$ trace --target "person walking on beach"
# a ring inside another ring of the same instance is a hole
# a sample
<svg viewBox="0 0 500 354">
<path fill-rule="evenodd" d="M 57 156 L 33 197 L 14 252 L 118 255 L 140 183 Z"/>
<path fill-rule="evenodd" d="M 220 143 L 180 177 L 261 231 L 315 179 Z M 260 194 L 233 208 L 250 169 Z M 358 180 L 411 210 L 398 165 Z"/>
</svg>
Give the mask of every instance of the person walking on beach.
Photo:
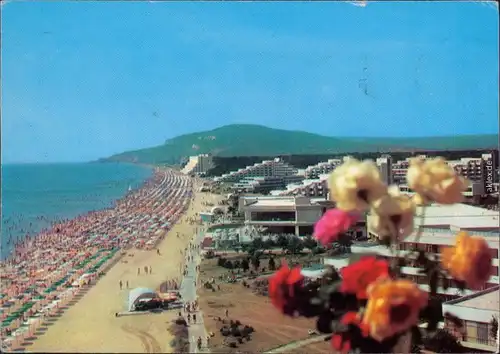
<svg viewBox="0 0 500 354">
<path fill-rule="evenodd" d="M 127 279 L 126 284 L 126 288 L 129 289 L 129 282 Z"/>
<path fill-rule="evenodd" d="M 144 271 L 147 275 L 148 273 L 148 267 L 146 266 L 144 266 Z"/>
<path fill-rule="evenodd" d="M 140 267 L 138 267 L 137 270 L 137 275 L 140 275 Z"/>
<path fill-rule="evenodd" d="M 229 317 L 229 312 L 227 308 L 225 311 L 225 316 L 228 317 Z"/>
<path fill-rule="evenodd" d="M 121 280 L 120 279 L 119 284 L 120 290 L 122 290 L 123 284 Z"/>
<path fill-rule="evenodd" d="M 152 274 L 152 268 L 153 267 L 149 266 L 149 274 Z"/>
<path fill-rule="evenodd" d="M 159 248 L 158 250 L 157 248 L 157 255 L 161 255 L 160 252 Z"/>
</svg>

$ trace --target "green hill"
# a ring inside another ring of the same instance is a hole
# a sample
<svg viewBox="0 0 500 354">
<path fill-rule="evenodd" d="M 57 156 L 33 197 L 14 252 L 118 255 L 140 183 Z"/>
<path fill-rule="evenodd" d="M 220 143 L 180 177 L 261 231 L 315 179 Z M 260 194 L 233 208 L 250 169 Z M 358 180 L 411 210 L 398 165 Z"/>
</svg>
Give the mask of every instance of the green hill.
<svg viewBox="0 0 500 354">
<path fill-rule="evenodd" d="M 186 157 L 204 153 L 210 153 L 217 156 L 269 156 L 289 154 L 297 155 L 378 152 L 394 152 L 422 150 L 468 150 L 498 148 L 498 135 L 493 134 L 445 137 L 399 138 L 348 138 L 328 137 L 301 131 L 291 131 L 248 124 L 235 124 L 221 127 L 213 130 L 183 135 L 167 140 L 163 145 L 139 150 L 126 152 L 102 159 L 99 161 L 109 161 L 176 164 Z"/>
</svg>

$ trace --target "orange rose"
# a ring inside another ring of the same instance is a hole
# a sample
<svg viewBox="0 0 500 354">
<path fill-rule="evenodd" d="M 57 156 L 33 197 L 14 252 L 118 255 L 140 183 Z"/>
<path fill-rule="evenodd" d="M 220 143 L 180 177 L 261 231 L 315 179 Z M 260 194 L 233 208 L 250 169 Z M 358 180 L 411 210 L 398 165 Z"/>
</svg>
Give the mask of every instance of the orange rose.
<svg viewBox="0 0 500 354">
<path fill-rule="evenodd" d="M 443 266 L 449 273 L 453 277 L 458 280 L 465 282 L 468 287 L 472 289 L 480 289 L 487 281 L 491 274 L 491 269 L 492 259 L 487 242 L 483 238 L 475 236 L 469 236 L 467 232 L 460 232 L 457 236 L 455 246 L 449 247 L 443 247 L 441 251 L 441 261 Z"/>
<path fill-rule="evenodd" d="M 366 309 L 361 323 L 368 326 L 371 337 L 380 342 L 398 333 L 406 331 L 418 322 L 420 310 L 427 306 L 428 298 L 428 294 L 420 289 L 416 284 L 408 280 L 394 280 L 387 279 L 374 283 L 368 288 L 368 300 Z"/>
</svg>

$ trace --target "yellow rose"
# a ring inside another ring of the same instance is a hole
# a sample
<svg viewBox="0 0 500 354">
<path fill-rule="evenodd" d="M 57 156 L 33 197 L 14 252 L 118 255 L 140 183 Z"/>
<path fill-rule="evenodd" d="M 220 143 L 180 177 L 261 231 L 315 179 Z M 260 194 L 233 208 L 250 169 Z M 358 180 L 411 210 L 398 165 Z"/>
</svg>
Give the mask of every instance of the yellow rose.
<svg viewBox="0 0 500 354">
<path fill-rule="evenodd" d="M 400 279 L 396 280 L 387 279 L 374 283 L 368 288 L 368 300 L 366 309 L 361 323 L 365 325 L 369 328 L 370 336 L 380 342 L 398 333 L 406 331 L 418 323 L 420 310 L 427 306 L 428 300 L 428 294 L 420 289 L 416 284 L 408 280 Z"/>
<path fill-rule="evenodd" d="M 460 232 L 457 237 L 455 246 L 449 247 L 443 247 L 441 250 L 441 261 L 443 268 L 447 270 L 451 276 L 458 280 L 465 282 L 468 287 L 472 289 L 480 289 L 488 280 L 491 274 L 492 257 L 487 243 L 482 237 L 472 236 L 465 232 Z"/>
<path fill-rule="evenodd" d="M 383 196 L 374 202 L 372 208 L 372 216 L 370 219 L 370 227 L 382 238 L 390 237 L 393 238 L 403 238 L 410 235 L 413 231 L 414 223 L 413 224 L 416 206 L 410 197 L 400 194 L 399 190 L 397 186 L 391 186 L 388 190 L 388 194 Z"/>
<path fill-rule="evenodd" d="M 434 201 L 443 204 L 452 204 L 460 202 L 463 200 L 462 192 L 466 190 L 469 184 L 466 179 L 456 174 L 453 168 L 446 163 L 446 160 L 439 158 L 425 160 L 419 159 L 411 159 L 407 174 L 408 187 L 415 191 L 420 196 L 416 198 L 419 204 L 424 204 L 428 201 Z"/>
<path fill-rule="evenodd" d="M 330 192 L 330 197 L 332 201 L 336 202 L 337 208 L 349 211 L 363 211 L 367 210 L 372 202 L 378 199 L 387 193 L 387 186 L 382 182 L 378 168 L 373 161 L 365 161 L 361 162 L 355 159 L 349 159 L 343 164 L 335 169 L 331 174 L 328 181 Z"/>
</svg>

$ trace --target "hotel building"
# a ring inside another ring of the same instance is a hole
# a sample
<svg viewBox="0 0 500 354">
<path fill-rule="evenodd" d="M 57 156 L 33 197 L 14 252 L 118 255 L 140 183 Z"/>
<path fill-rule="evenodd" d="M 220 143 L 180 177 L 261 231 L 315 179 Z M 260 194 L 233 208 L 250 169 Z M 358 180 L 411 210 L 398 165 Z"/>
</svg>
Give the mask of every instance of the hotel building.
<svg viewBox="0 0 500 354">
<path fill-rule="evenodd" d="M 230 189 L 234 192 L 243 193 L 252 193 L 267 194 L 273 190 L 286 188 L 286 186 L 292 183 L 297 183 L 302 181 L 304 177 L 300 175 L 290 175 L 288 176 L 274 176 L 252 177 L 245 177 L 238 182 L 232 185 Z"/>
<path fill-rule="evenodd" d="M 486 194 L 494 193 L 494 184 L 498 182 L 498 170 L 497 152 L 493 152 L 485 154 L 477 158 L 462 158 L 459 160 L 451 160 L 446 162 L 458 173 L 477 185 L 481 184 L 483 188 L 475 187 L 474 189 L 477 193 Z M 406 176 L 410 158 L 405 159 L 392 164 L 392 179 L 394 184 L 401 185 L 407 185 Z M 424 155 L 420 155 L 421 158 L 428 158 Z M 471 189 L 472 195 L 476 196 Z"/>
<path fill-rule="evenodd" d="M 324 174 L 328 174 L 333 171 L 336 167 L 342 164 L 342 160 L 338 159 L 329 159 L 328 161 L 324 162 L 319 162 L 318 164 L 310 166 L 307 167 L 304 172 L 306 179 L 312 180 L 317 179 L 322 175 Z"/>
<path fill-rule="evenodd" d="M 214 182 L 227 182 L 234 183 L 238 182 L 244 178 L 249 177 L 266 177 L 270 176 L 281 177 L 286 176 L 297 175 L 298 169 L 290 165 L 279 158 L 275 158 L 277 159 L 262 161 L 261 163 L 257 163 L 252 166 L 248 166 L 237 171 L 234 171 L 227 174 L 223 174 L 222 176 L 214 178 Z"/>
<path fill-rule="evenodd" d="M 389 185 L 393 183 L 392 167 L 392 157 L 389 155 L 384 155 L 381 157 L 376 159 L 376 164 L 378 167 L 380 172 L 381 178 L 387 185 Z"/>
<path fill-rule="evenodd" d="M 298 236 L 312 235 L 314 225 L 332 204 L 323 198 L 313 198 L 297 196 L 287 197 L 289 196 L 241 196 L 239 200 L 239 209 L 244 215 L 246 225 L 250 225 L 256 227 L 265 227 L 269 233 L 275 233 L 294 234 Z M 361 238 L 366 237 L 366 225 L 364 220 L 359 222 L 351 231 L 354 237 Z"/>
<path fill-rule="evenodd" d="M 316 179 L 306 179 L 299 183 L 295 183 L 287 185 L 286 189 L 274 190 L 270 192 L 271 195 L 282 196 L 300 196 L 321 198 L 325 199 L 327 198 L 328 190 L 327 182 L 328 176 L 327 174 L 322 174 Z"/>
<path fill-rule="evenodd" d="M 186 165 L 182 170 L 182 173 L 187 174 L 191 174 L 193 173 L 198 175 L 207 173 L 211 169 L 214 167 L 213 158 L 210 154 L 200 154 L 202 155 L 191 156 L 188 161 Z"/>
</svg>

